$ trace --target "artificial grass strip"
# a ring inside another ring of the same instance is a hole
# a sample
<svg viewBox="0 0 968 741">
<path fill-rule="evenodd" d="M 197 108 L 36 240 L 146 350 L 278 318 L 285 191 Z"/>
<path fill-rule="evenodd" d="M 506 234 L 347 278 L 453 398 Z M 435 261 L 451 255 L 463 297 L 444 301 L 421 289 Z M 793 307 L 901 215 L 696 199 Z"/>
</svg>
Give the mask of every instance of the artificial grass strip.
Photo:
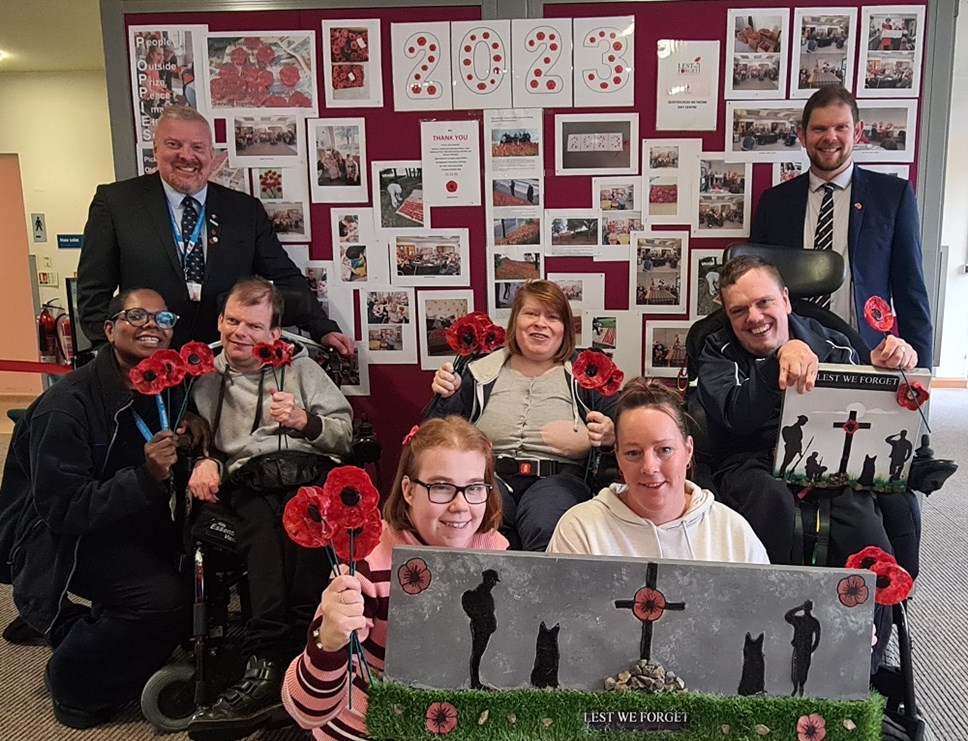
<svg viewBox="0 0 968 741">
<path fill-rule="evenodd" d="M 825 723 L 825 741 L 880 741 L 884 699 L 874 692 L 866 701 L 838 701 L 814 699 L 765 697 L 724 697 L 692 693 L 673 696 L 635 693 L 605 693 L 531 689 L 488 691 L 466 690 L 421 690 L 381 681 L 370 687 L 367 720 L 370 737 L 390 741 L 412 741 L 435 738 L 453 741 L 576 741 L 583 739 L 614 741 L 652 737 L 674 741 L 760 741 L 767 740 L 798 741 L 797 724 L 802 715 L 821 715 Z M 688 717 L 686 730 L 673 732 L 611 731 L 590 731 L 585 724 L 585 713 L 631 711 L 683 711 Z M 450 703 L 457 711 L 457 725 L 445 735 L 429 732 L 426 713 L 432 703 Z M 771 730 L 764 736 L 755 730 L 758 725 Z M 848 731 L 843 721 L 850 720 L 856 727 Z"/>
</svg>

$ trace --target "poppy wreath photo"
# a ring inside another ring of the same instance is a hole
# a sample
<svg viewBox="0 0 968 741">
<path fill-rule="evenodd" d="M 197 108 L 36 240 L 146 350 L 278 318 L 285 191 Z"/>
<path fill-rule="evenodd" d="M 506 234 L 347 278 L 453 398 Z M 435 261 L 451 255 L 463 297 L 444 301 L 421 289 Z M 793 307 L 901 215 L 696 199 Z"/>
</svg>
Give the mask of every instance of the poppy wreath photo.
<svg viewBox="0 0 968 741">
<path fill-rule="evenodd" d="M 421 558 L 412 558 L 400 567 L 397 574 L 400 585 L 406 594 L 413 595 L 419 594 L 428 588 L 432 580 L 432 575 L 425 561 Z"/>
</svg>

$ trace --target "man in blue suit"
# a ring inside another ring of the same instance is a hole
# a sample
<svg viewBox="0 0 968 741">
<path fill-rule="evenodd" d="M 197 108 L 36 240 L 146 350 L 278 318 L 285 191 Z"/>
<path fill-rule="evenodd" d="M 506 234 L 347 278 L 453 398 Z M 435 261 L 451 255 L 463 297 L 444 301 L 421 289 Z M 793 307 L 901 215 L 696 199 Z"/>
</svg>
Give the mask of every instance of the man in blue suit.
<svg viewBox="0 0 968 741">
<path fill-rule="evenodd" d="M 849 267 L 850 281 L 831 297 L 830 308 L 857 328 L 870 347 L 875 348 L 884 336 L 870 327 L 863 318 L 864 303 L 873 295 L 893 303 L 900 335 L 917 351 L 920 366 L 932 366 L 932 329 L 929 304 L 923 276 L 919 219 L 914 194 L 907 180 L 858 168 L 852 161 L 853 149 L 865 130 L 854 96 L 841 86 L 824 86 L 814 93 L 805 106 L 798 136 L 811 162 L 810 171 L 766 191 L 760 199 L 751 227 L 751 242 L 801 248 L 834 249 L 843 255 Z"/>
<path fill-rule="evenodd" d="M 213 169 L 213 139 L 208 120 L 192 108 L 171 105 L 163 110 L 155 129 L 154 152 L 159 172 L 99 187 L 90 207 L 78 269 L 78 303 L 81 329 L 95 345 L 103 343 L 103 323 L 109 319 L 106 308 L 116 288 L 149 287 L 161 294 L 169 309 L 180 316 L 170 345 L 178 347 L 190 340 L 210 342 L 218 339 L 217 321 L 221 300 L 239 279 L 258 274 L 305 300 L 309 313 L 305 327 L 314 339 L 347 355 L 353 352 L 353 340 L 340 332 L 337 324 L 327 318 L 311 293 L 306 280 L 280 244 L 262 202 L 248 195 L 207 181 Z"/>
</svg>

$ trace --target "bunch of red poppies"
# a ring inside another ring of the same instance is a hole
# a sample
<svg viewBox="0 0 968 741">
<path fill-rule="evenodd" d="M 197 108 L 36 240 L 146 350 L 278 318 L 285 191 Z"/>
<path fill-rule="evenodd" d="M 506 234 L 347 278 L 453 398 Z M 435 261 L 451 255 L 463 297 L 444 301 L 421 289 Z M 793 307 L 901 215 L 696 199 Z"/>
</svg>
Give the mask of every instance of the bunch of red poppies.
<svg viewBox="0 0 968 741">
<path fill-rule="evenodd" d="M 651 185 L 649 199 L 650 203 L 675 203 L 678 199 L 677 185 Z"/>
<path fill-rule="evenodd" d="M 358 64 L 334 64 L 332 67 L 332 85 L 335 90 L 364 87 L 364 70 L 362 65 Z"/>
<path fill-rule="evenodd" d="M 323 487 L 311 486 L 301 487 L 286 506 L 283 515 L 283 524 L 289 537 L 298 545 L 308 548 L 324 548 L 335 576 L 340 576 L 339 565 L 341 560 L 347 563 L 350 575 L 355 574 L 357 561 L 366 558 L 380 542 L 383 525 L 378 506 L 380 496 L 364 470 L 351 466 L 342 466 L 330 471 Z M 369 670 L 358 636 L 354 630 L 349 646 L 349 683 L 352 688 L 353 658 L 358 657 L 361 669 L 369 680 Z"/>
<path fill-rule="evenodd" d="M 185 344 L 180 351 L 170 350 L 159 350 L 141 361 L 129 371 L 129 377 L 135 389 L 144 395 L 159 395 L 159 413 L 163 429 L 177 429 L 184 415 L 192 386 L 196 378 L 214 370 L 214 354 L 207 344 L 194 341 Z M 185 389 L 184 399 L 173 424 L 169 425 L 166 405 L 160 394 L 182 384 L 186 377 L 189 379 Z"/>
<path fill-rule="evenodd" d="M 846 568 L 872 570 L 876 575 L 875 603 L 882 605 L 891 605 L 898 604 L 907 598 L 913 586 L 913 580 L 907 570 L 900 566 L 892 555 L 875 546 L 869 546 L 847 558 Z"/>
<path fill-rule="evenodd" d="M 331 53 L 333 62 L 364 62 L 369 61 L 368 33 L 366 29 L 355 30 L 347 28 L 332 28 L 330 32 Z"/>
<path fill-rule="evenodd" d="M 281 185 L 282 187 L 282 177 L 280 173 L 273 169 L 262 171 L 259 178 L 262 196 L 268 198 L 279 198 L 282 194 Z"/>
<path fill-rule="evenodd" d="M 624 380 L 624 373 L 618 368 L 610 357 L 597 350 L 586 349 L 581 352 L 573 365 L 573 374 L 578 384 L 584 388 L 598 391 L 605 396 L 611 396 L 619 391 Z"/>
<path fill-rule="evenodd" d="M 506 341 L 506 333 L 504 329 L 493 322 L 485 312 L 474 311 L 460 318 L 446 330 L 446 337 L 448 345 L 459 356 L 455 361 L 455 373 L 457 369 L 457 365 L 462 359 L 464 364 L 473 356 L 490 353 L 504 345 Z"/>
<path fill-rule="evenodd" d="M 256 344 L 253 349 L 253 355 L 265 365 L 271 367 L 275 377 L 275 370 L 280 368 L 280 372 L 284 374 L 285 367 L 291 364 L 295 347 L 281 339 L 277 339 L 270 343 L 266 342 Z"/>
</svg>

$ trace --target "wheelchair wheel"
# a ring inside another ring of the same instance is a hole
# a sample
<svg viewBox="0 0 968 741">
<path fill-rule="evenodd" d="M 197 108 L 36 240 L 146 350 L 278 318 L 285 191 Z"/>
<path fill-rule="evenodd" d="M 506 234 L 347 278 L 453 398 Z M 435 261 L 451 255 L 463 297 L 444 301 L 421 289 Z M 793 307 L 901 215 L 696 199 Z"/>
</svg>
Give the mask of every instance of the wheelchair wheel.
<svg viewBox="0 0 968 741">
<path fill-rule="evenodd" d="M 195 668 L 190 664 L 177 663 L 164 666 L 149 679 L 141 694 L 141 709 L 147 721 L 163 732 L 185 731 L 196 708 L 194 703 L 195 685 Z"/>
</svg>

